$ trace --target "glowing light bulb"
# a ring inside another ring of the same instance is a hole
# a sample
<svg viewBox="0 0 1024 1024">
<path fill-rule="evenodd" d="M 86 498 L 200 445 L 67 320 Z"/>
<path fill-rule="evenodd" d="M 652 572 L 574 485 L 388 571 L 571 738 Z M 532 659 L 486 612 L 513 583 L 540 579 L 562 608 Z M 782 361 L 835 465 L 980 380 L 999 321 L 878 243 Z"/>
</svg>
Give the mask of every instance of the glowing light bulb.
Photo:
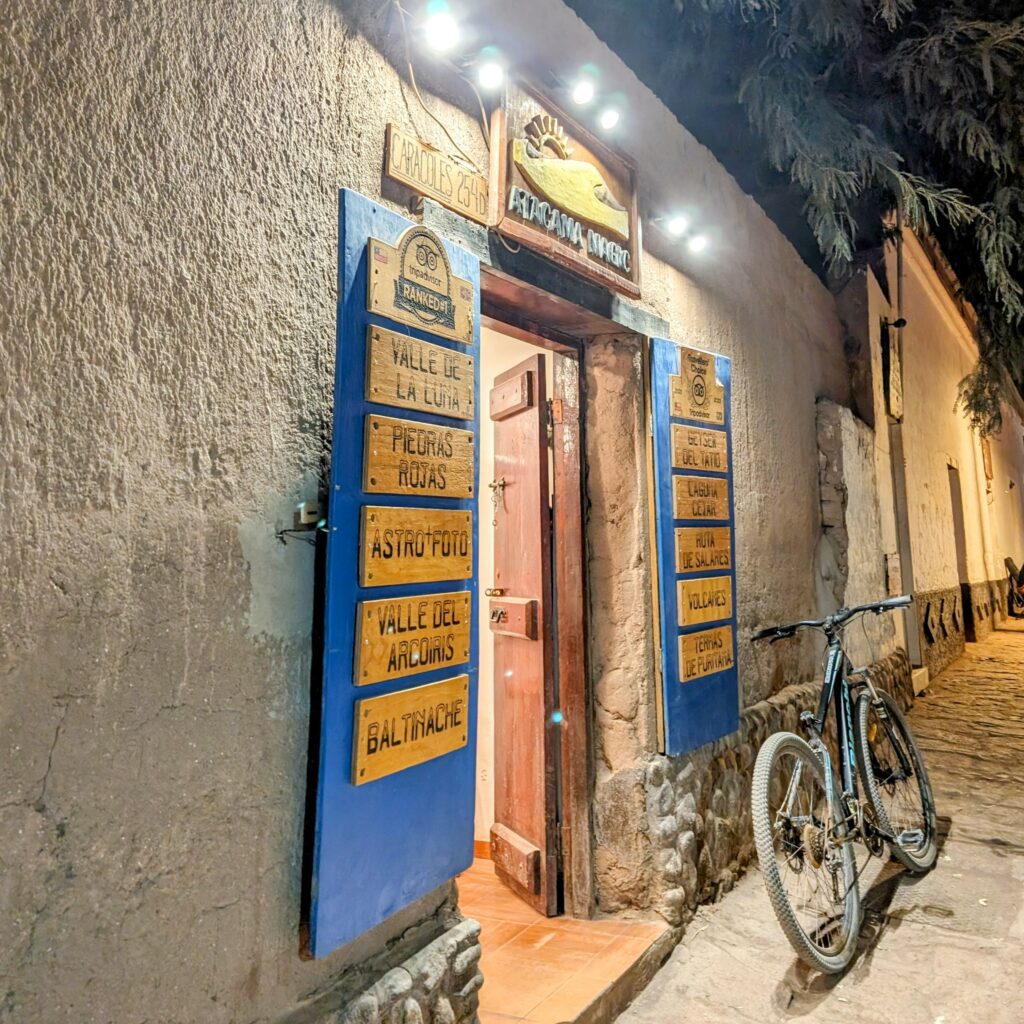
<svg viewBox="0 0 1024 1024">
<path fill-rule="evenodd" d="M 696 235 L 688 240 L 687 245 L 690 252 L 697 254 L 705 250 L 709 244 L 708 239 L 705 235 Z"/>
<path fill-rule="evenodd" d="M 684 215 L 678 215 L 671 218 L 667 223 L 666 227 L 668 232 L 675 237 L 679 237 L 683 235 L 689 227 L 689 219 Z"/>
<path fill-rule="evenodd" d="M 423 24 L 424 37 L 428 45 L 433 49 L 439 52 L 449 52 L 458 44 L 460 37 L 460 29 L 453 16 L 447 10 L 439 9 L 429 14 Z"/>
<path fill-rule="evenodd" d="M 620 117 L 618 110 L 612 108 L 608 108 L 599 115 L 598 123 L 603 130 L 610 131 L 619 123 Z"/>
<path fill-rule="evenodd" d="M 588 79 L 584 78 L 578 81 L 574 87 L 572 93 L 572 101 L 578 105 L 585 105 L 589 103 L 594 99 L 595 93 L 595 88 L 593 82 Z"/>
<path fill-rule="evenodd" d="M 479 66 L 478 73 L 478 80 L 479 84 L 483 89 L 490 90 L 496 89 L 500 87 L 504 79 L 504 68 L 496 61 L 486 61 Z"/>
</svg>

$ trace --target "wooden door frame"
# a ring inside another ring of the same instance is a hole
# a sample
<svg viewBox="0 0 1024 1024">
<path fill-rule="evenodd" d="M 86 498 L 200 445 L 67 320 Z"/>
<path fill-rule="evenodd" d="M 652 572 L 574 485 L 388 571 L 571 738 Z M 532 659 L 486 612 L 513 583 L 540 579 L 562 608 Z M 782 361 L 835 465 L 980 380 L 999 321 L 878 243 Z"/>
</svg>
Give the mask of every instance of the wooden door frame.
<svg viewBox="0 0 1024 1024">
<path fill-rule="evenodd" d="M 564 885 L 564 912 L 572 917 L 590 918 L 594 908 L 591 813 L 592 778 L 591 723 L 592 712 L 588 682 L 586 631 L 586 576 L 583 510 L 582 340 L 594 332 L 581 333 L 580 328 L 592 314 L 495 271 L 482 273 L 482 325 L 554 353 L 552 381 L 553 484 L 556 497 L 553 527 L 555 540 L 552 567 L 552 592 L 556 594 L 556 661 L 559 685 L 559 706 L 564 716 L 559 738 L 561 785 L 559 806 L 561 863 Z"/>
</svg>

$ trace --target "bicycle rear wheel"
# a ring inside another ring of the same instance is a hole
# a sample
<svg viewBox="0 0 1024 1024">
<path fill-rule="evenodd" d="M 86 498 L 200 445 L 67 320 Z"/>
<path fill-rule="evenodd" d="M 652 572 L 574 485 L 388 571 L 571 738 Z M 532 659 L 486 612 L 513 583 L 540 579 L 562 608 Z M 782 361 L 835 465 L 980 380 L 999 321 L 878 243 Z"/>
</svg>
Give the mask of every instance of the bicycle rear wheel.
<svg viewBox="0 0 1024 1024">
<path fill-rule="evenodd" d="M 892 698 L 878 690 L 881 707 L 874 706 L 870 693 L 865 691 L 858 698 L 856 709 L 856 732 L 857 754 L 864 786 L 881 827 L 896 836 L 903 837 L 903 842 L 890 844 L 892 855 L 913 873 L 924 873 L 932 868 L 937 858 L 936 819 L 932 791 L 922 757 L 909 726 Z"/>
<path fill-rule="evenodd" d="M 783 931 L 797 955 L 809 965 L 829 974 L 843 971 L 854 955 L 860 923 L 860 902 L 854 852 L 850 843 L 836 843 L 826 787 L 824 765 L 806 741 L 791 733 L 775 733 L 765 742 L 758 754 L 752 785 L 752 816 L 758 860 L 772 906 Z"/>
</svg>

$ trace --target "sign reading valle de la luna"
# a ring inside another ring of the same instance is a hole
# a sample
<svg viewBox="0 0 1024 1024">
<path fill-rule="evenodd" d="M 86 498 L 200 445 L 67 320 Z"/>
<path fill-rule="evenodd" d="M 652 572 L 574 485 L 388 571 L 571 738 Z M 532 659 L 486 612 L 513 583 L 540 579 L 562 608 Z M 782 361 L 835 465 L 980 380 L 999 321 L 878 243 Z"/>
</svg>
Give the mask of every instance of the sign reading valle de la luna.
<svg viewBox="0 0 1024 1024">
<path fill-rule="evenodd" d="M 506 153 L 497 201 L 504 205 L 497 213 L 497 228 L 504 234 L 587 277 L 633 296 L 639 296 L 640 253 L 634 168 L 623 158 L 522 89 L 510 88 L 502 118 L 496 120 L 499 136 L 495 141 Z"/>
</svg>

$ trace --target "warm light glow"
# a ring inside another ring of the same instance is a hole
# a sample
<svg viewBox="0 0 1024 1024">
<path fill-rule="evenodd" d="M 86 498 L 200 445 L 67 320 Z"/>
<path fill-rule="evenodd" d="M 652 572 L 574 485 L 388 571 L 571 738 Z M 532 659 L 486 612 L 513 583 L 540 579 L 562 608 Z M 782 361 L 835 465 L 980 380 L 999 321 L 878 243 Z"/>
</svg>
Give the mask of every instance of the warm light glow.
<svg viewBox="0 0 1024 1024">
<path fill-rule="evenodd" d="M 683 215 L 678 215 L 673 217 L 668 221 L 666 226 L 669 233 L 676 237 L 680 237 L 686 232 L 689 227 L 689 219 Z"/>
<path fill-rule="evenodd" d="M 706 249 L 708 242 L 708 238 L 704 235 L 695 235 L 687 241 L 687 246 L 691 253 L 699 253 Z"/>
<path fill-rule="evenodd" d="M 447 52 L 451 50 L 458 44 L 460 36 L 459 26 L 448 10 L 438 9 L 428 15 L 423 24 L 424 37 L 428 45 L 433 49 L 439 52 Z"/>
<path fill-rule="evenodd" d="M 504 79 L 504 68 L 496 61 L 486 61 L 479 66 L 478 73 L 478 82 L 482 89 L 489 90 L 496 89 L 500 87 Z"/>
<path fill-rule="evenodd" d="M 574 87 L 572 93 L 572 101 L 578 105 L 585 105 L 589 103 L 594 99 L 595 93 L 595 88 L 593 82 L 585 78 L 579 80 Z"/>
<path fill-rule="evenodd" d="M 620 117 L 619 111 L 613 108 L 608 108 L 601 113 L 599 117 L 598 122 L 601 128 L 607 131 L 612 129 L 618 124 Z"/>
</svg>

